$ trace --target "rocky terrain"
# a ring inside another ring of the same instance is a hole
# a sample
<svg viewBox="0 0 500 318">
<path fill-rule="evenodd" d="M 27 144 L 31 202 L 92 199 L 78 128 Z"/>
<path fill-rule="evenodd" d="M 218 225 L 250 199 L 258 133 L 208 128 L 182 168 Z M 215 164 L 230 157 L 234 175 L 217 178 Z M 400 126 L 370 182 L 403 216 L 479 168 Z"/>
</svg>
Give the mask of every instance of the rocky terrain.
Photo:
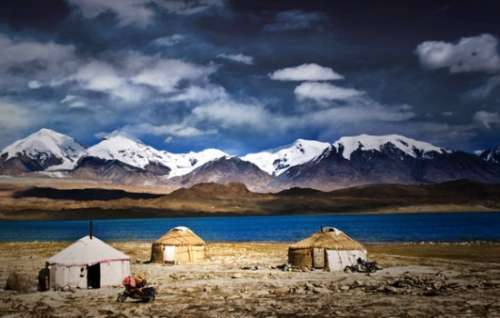
<svg viewBox="0 0 500 318">
<path fill-rule="evenodd" d="M 12 317 L 138 317 L 142 316 L 159 317 L 435 317 L 498 317 L 500 313 L 499 299 L 500 295 L 500 245 L 487 243 L 376 245 L 368 245 L 369 257 L 379 263 L 384 269 L 373 274 L 351 273 L 332 273 L 320 271 L 283 271 L 278 268 L 287 261 L 287 244 L 261 243 L 212 243 L 208 245 L 208 259 L 201 264 L 168 266 L 144 263 L 150 257 L 150 243 L 133 242 L 112 244 L 132 257 L 132 272 L 145 274 L 152 285 L 158 289 L 158 297 L 154 303 L 145 304 L 128 301 L 122 304 L 115 301 L 120 288 L 105 288 L 97 290 L 75 290 L 40 292 L 30 290 L 26 292 L 0 291 L 0 315 Z M 0 284 L 4 285 L 9 274 L 15 271 L 27 278 L 29 287 L 34 288 L 37 270 L 43 266 L 45 259 L 64 247 L 67 243 L 34 242 L 30 243 L 0 243 Z"/>
</svg>

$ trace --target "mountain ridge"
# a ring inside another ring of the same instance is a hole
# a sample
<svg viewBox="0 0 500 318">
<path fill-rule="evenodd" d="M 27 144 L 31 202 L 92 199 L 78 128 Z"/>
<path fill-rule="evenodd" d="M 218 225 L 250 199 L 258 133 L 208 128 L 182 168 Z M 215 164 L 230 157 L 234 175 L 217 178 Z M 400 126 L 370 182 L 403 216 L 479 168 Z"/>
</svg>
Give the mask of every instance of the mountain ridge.
<svg viewBox="0 0 500 318">
<path fill-rule="evenodd" d="M 0 174 L 11 175 L 41 174 L 45 176 L 99 180 L 118 184 L 141 185 L 168 185 L 174 188 L 190 187 L 196 184 L 211 182 L 225 184 L 237 182 L 244 183 L 251 191 L 266 192 L 275 192 L 295 187 L 306 187 L 325 191 L 353 186 L 381 183 L 414 184 L 443 182 L 462 179 L 491 183 L 500 182 L 500 147 L 492 148 L 476 154 L 456 150 L 452 151 L 435 145 L 396 134 L 375 136 L 366 134 L 342 137 L 332 143 L 302 139 L 281 147 L 240 156 L 231 156 L 221 150 L 210 148 L 198 152 L 174 153 L 158 149 L 124 135 L 113 135 L 86 149 L 70 137 L 49 129 L 42 129 L 6 147 L 0 153 Z"/>
</svg>

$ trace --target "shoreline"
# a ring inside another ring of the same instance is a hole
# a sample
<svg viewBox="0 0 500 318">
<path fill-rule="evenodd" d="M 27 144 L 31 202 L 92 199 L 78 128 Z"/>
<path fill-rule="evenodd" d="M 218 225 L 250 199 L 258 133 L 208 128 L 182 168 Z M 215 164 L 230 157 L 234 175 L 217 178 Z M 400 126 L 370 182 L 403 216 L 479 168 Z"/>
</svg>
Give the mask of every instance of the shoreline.
<svg viewBox="0 0 500 318">
<path fill-rule="evenodd" d="M 236 217 L 259 216 L 309 216 L 332 215 L 345 216 L 356 215 L 400 215 L 433 214 L 468 213 L 499 213 L 500 209 L 472 206 L 460 206 L 438 205 L 430 206 L 426 205 L 424 206 L 395 207 L 380 209 L 351 211 L 329 212 L 308 212 L 300 211 L 260 213 L 220 212 L 191 212 L 167 211 L 173 214 L 165 214 L 165 209 L 119 209 L 115 210 L 111 209 L 99 209 L 91 208 L 87 209 L 61 210 L 17 210 L 4 212 L 0 205 L 0 221 L 4 222 L 13 221 L 73 221 L 94 219 L 99 220 L 134 219 L 143 219 L 182 218 L 199 217 L 203 218 L 216 217 Z"/>
<path fill-rule="evenodd" d="M 449 246 L 453 247 L 466 246 L 493 246 L 500 245 L 500 240 L 476 240 L 454 241 L 367 241 L 357 240 L 366 247 L 381 246 L 408 246 L 412 247 L 425 246 Z M 207 245 L 218 245 L 222 244 L 243 245 L 290 245 L 296 242 L 294 241 L 205 241 Z M 0 245 L 35 244 L 64 244 L 62 243 L 70 244 L 76 240 L 53 240 L 18 240 L 14 241 L 0 240 Z M 121 240 L 106 240 L 107 243 L 112 244 L 125 244 L 123 243 L 138 244 L 153 243 L 156 239 L 149 239 L 139 240 L 140 239 L 129 240 L 125 239 Z"/>
</svg>

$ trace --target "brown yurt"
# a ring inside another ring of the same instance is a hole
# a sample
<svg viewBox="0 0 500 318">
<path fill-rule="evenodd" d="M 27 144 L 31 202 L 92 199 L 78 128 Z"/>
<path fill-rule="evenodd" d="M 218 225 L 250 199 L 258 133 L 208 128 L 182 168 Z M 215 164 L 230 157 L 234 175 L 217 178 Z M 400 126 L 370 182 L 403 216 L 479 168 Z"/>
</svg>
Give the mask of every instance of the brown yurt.
<svg viewBox="0 0 500 318">
<path fill-rule="evenodd" d="M 366 249 L 358 242 L 349 237 L 347 234 L 333 227 L 322 227 L 321 231 L 315 233 L 309 237 L 294 244 L 289 247 L 288 255 L 289 263 L 293 266 L 311 269 L 323 269 L 331 271 L 341 271 L 347 266 L 353 265 L 357 263 L 358 258 L 366 260 L 367 254 Z"/>
<path fill-rule="evenodd" d="M 151 262 L 170 264 L 188 264 L 195 263 L 204 259 L 206 255 L 205 252 L 206 244 L 201 238 L 188 228 L 183 226 L 179 226 L 172 229 L 152 244 Z"/>
</svg>

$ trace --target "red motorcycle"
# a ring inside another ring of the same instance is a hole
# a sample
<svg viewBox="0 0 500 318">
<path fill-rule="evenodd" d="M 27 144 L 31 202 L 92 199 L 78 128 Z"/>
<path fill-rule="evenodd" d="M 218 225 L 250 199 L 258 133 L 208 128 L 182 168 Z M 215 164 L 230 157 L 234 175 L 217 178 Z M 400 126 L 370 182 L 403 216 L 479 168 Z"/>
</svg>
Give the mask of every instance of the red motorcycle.
<svg viewBox="0 0 500 318">
<path fill-rule="evenodd" d="M 142 302 L 147 302 L 154 301 L 156 296 L 156 291 L 154 287 L 147 287 L 146 285 L 147 283 L 145 279 L 140 276 L 136 277 L 129 276 L 123 279 L 123 284 L 126 290 L 118 295 L 117 300 L 119 302 L 124 302 L 128 298 L 139 300 Z"/>
<path fill-rule="evenodd" d="M 155 300 L 156 295 L 156 291 L 154 287 L 142 287 L 144 288 L 136 289 L 127 289 L 118 295 L 117 300 L 119 302 L 124 302 L 128 298 L 139 300 L 142 302 L 150 302 Z"/>
</svg>

